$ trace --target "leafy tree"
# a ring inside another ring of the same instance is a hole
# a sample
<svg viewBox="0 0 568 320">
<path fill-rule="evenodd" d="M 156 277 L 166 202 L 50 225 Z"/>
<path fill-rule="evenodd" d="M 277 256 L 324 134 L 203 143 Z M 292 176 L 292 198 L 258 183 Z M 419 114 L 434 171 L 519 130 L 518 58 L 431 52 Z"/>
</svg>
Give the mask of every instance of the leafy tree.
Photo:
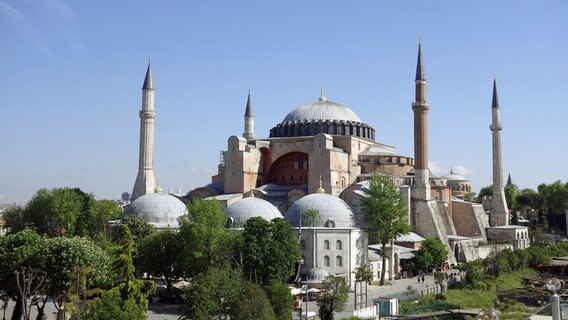
<svg viewBox="0 0 568 320">
<path fill-rule="evenodd" d="M 515 184 L 505 185 L 504 190 L 505 196 L 508 207 L 511 210 L 516 210 L 518 209 L 517 204 L 517 197 L 519 192 L 518 188 Z"/>
<path fill-rule="evenodd" d="M 118 286 L 110 290 L 118 290 L 122 301 L 121 309 L 139 315 L 144 315 L 144 317 L 138 319 L 146 319 L 145 315 L 147 311 L 148 305 L 147 297 L 155 290 L 155 286 L 153 282 L 145 281 L 136 279 L 135 274 L 135 268 L 133 262 L 132 256 L 134 245 L 134 240 L 126 223 L 117 225 L 117 241 L 119 245 L 115 253 L 117 257 L 111 264 L 112 268 L 119 276 L 121 281 Z"/>
<path fill-rule="evenodd" d="M 23 219 L 23 212 L 24 208 L 21 206 L 14 206 L 10 207 L 2 212 L 2 218 L 5 224 L 5 228 L 9 229 L 9 233 L 16 233 L 25 229 L 25 223 Z"/>
<path fill-rule="evenodd" d="M 492 196 L 493 192 L 493 187 L 491 184 L 490 186 L 486 186 L 481 188 L 479 193 L 478 194 L 477 198 L 478 200 L 477 202 L 481 203 L 483 199 L 483 197 L 488 196 Z"/>
<path fill-rule="evenodd" d="M 220 268 L 212 267 L 205 273 L 201 273 L 194 278 L 190 285 L 184 288 L 184 305 L 180 319 L 195 320 L 208 320 L 213 318 L 224 319 L 229 319 L 231 309 L 239 298 L 243 287 L 242 273 L 236 269 Z"/>
<path fill-rule="evenodd" d="M 123 310 L 123 303 L 119 290 L 109 290 L 102 294 L 101 298 L 97 298 L 89 304 L 87 310 L 80 310 L 74 315 L 74 319 L 79 320 L 114 320 L 118 319 L 131 320 L 137 320 L 145 318 L 145 314 L 134 306 L 129 304 Z M 134 309 L 134 313 L 130 311 Z"/>
<path fill-rule="evenodd" d="M 83 198 L 81 194 L 76 191 L 79 189 L 61 188 L 56 188 L 51 190 L 43 189 L 38 190 L 27 205 L 23 213 L 23 218 L 24 222 L 40 234 L 45 234 L 51 237 L 55 237 L 74 234 L 76 222 L 79 215 L 83 208 Z"/>
<path fill-rule="evenodd" d="M 122 219 L 120 223 L 126 225 L 131 231 L 132 236 L 134 237 L 135 243 L 135 248 L 148 236 L 155 231 L 155 227 L 147 221 L 143 219 L 136 216 L 127 216 Z M 120 235 L 118 233 L 118 228 L 115 228 L 113 232 L 113 239 L 117 239 Z"/>
<path fill-rule="evenodd" d="M 422 241 L 420 249 L 416 253 L 416 260 L 419 266 L 423 268 L 428 268 L 432 267 L 439 266 L 445 261 L 447 260 L 448 256 L 445 245 L 441 241 L 439 238 L 428 238 Z"/>
<path fill-rule="evenodd" d="M 288 222 L 282 219 L 275 219 L 269 222 L 260 217 L 253 217 L 247 221 L 242 236 L 243 240 L 241 249 L 243 265 L 243 271 L 246 278 L 263 285 L 269 284 L 271 280 L 285 281 L 294 274 L 295 263 L 300 259 L 300 251 L 292 230 Z"/>
<path fill-rule="evenodd" d="M 239 294 L 238 300 L 234 301 L 230 310 L 231 320 L 240 320 L 261 319 L 272 320 L 276 319 L 272 306 L 264 290 L 257 284 L 248 281 L 244 281 L 241 291 Z"/>
<path fill-rule="evenodd" d="M 370 284 L 373 278 L 373 273 L 371 269 L 369 263 L 355 267 L 355 279 L 358 281 L 364 281 Z"/>
<path fill-rule="evenodd" d="M 333 312 L 340 312 L 344 310 L 348 297 L 348 288 L 345 282 L 345 279 L 341 277 L 331 275 L 326 278 L 321 295 L 317 298 L 318 314 L 321 320 L 333 320 L 334 318 Z"/>
<path fill-rule="evenodd" d="M 232 240 L 234 236 L 228 233 L 224 228 L 226 217 L 222 211 L 217 201 L 207 200 L 202 200 L 195 197 L 188 205 L 189 214 L 185 216 L 180 217 L 180 228 L 179 232 L 183 243 L 187 244 L 184 249 L 180 258 L 186 275 L 192 277 L 200 273 L 205 272 L 212 267 L 218 267 L 230 265 L 232 253 Z"/>
<path fill-rule="evenodd" d="M 81 230 L 81 233 L 77 232 L 76 235 L 88 235 L 92 240 L 106 234 L 106 225 L 108 221 L 119 219 L 122 213 L 121 209 L 118 205 L 116 201 L 104 199 L 100 200 L 94 200 L 87 196 L 84 200 L 84 209 L 78 220 L 79 220 L 77 229 Z"/>
<path fill-rule="evenodd" d="M 308 227 L 312 225 L 319 218 L 319 214 L 318 210 L 314 209 L 306 209 L 306 208 L 301 210 L 301 220 L 302 226 Z"/>
<path fill-rule="evenodd" d="M 33 258 L 41 248 L 43 239 L 34 232 L 35 231 L 28 230 L 12 234 L 0 238 L 0 287 L 6 296 L 10 297 L 16 301 L 13 312 L 12 319 L 19 319 L 22 317 L 23 303 L 24 298 L 18 286 L 18 280 L 16 277 L 16 271 L 21 273 L 24 268 L 29 268 L 34 267 L 33 262 Z"/>
<path fill-rule="evenodd" d="M 472 202 L 476 202 L 477 201 L 477 197 L 475 192 L 469 192 L 465 194 L 463 200 L 464 198 L 464 201 Z"/>
<path fill-rule="evenodd" d="M 283 320 L 292 320 L 293 306 L 293 300 L 290 294 L 290 289 L 286 285 L 281 282 L 277 280 L 272 280 L 264 289 L 272 307 L 273 308 L 276 319 Z"/>
<path fill-rule="evenodd" d="M 182 274 L 178 261 L 184 247 L 184 245 L 178 233 L 170 230 L 161 230 L 153 233 L 143 240 L 138 251 L 138 258 L 137 262 L 140 266 L 139 269 L 152 275 L 160 277 L 166 285 L 168 292 L 172 290 L 172 281 L 176 278 L 180 277 Z"/>
<path fill-rule="evenodd" d="M 380 176 L 374 173 L 369 180 L 369 186 L 363 190 L 366 196 L 362 200 L 366 223 L 370 233 L 374 236 L 381 245 L 382 259 L 382 265 L 386 266 L 386 257 L 385 253 L 387 244 L 401 235 L 410 232 L 411 228 L 409 224 L 405 205 L 400 196 L 399 192 L 391 179 L 385 176 Z M 384 286 L 386 268 L 382 268 L 381 275 L 380 284 Z"/>
</svg>

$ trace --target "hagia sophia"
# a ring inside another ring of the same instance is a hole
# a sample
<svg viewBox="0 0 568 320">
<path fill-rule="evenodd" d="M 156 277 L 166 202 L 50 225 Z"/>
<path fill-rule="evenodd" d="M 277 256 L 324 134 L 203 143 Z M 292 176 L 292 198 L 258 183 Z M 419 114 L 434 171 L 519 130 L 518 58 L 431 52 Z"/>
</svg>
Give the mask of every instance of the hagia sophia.
<svg viewBox="0 0 568 320">
<path fill-rule="evenodd" d="M 500 137 L 500 112 L 495 81 L 493 91 L 491 132 L 493 141 L 493 193 L 491 210 L 487 213 L 481 204 L 465 201 L 464 196 L 471 191 L 471 181 L 453 171 L 441 177 L 433 176 L 428 167 L 428 111 L 430 107 L 426 97 L 426 80 L 420 42 L 418 49 L 415 83 L 415 96 L 411 106 L 414 117 L 414 156 L 399 154 L 395 147 L 375 141 L 375 130 L 350 108 L 342 104 L 330 101 L 322 89 L 318 99 L 293 109 L 262 138 L 255 133 L 253 106 L 250 92 L 245 106 L 243 135 L 229 137 L 216 173 L 209 184 L 192 190 L 183 196 L 162 194 L 155 182 L 153 164 L 154 122 L 154 90 L 151 67 L 149 63 L 142 91 L 142 109 L 140 113 L 140 146 L 139 169 L 129 206 L 125 210 L 125 214 L 143 217 L 159 228 L 177 228 L 177 217 L 188 213 L 184 203 L 193 198 L 217 200 L 227 216 L 227 228 L 242 228 L 249 218 L 259 216 L 267 220 L 282 218 L 288 221 L 299 237 L 300 246 L 304 257 L 301 273 L 314 280 L 324 278 L 328 274 L 345 275 L 351 285 L 354 278 L 353 269 L 369 262 L 376 277 L 382 267 L 387 268 L 390 277 L 399 277 L 406 259 L 412 258 L 423 238 L 438 237 L 446 245 L 450 264 L 486 257 L 495 248 L 486 246 L 487 238 L 513 240 L 516 249 L 528 246 L 527 227 L 509 225 L 508 211 L 503 190 Z M 381 266 L 380 251 L 365 230 L 364 213 L 361 205 L 370 176 L 374 173 L 390 177 L 398 188 L 408 211 L 408 221 L 414 232 L 396 239 L 389 257 L 388 266 Z M 318 217 L 311 224 L 301 221 L 306 208 L 318 211 Z"/>
</svg>

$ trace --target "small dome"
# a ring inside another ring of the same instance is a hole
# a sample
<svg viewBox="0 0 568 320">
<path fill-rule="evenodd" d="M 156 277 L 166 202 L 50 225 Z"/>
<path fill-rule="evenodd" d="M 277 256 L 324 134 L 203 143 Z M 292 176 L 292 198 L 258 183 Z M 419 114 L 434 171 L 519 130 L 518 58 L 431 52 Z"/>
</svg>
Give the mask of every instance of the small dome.
<svg viewBox="0 0 568 320">
<path fill-rule="evenodd" d="M 314 267 L 309 270 L 307 274 L 308 280 L 309 281 L 315 281 L 322 282 L 326 280 L 326 278 L 331 274 L 325 270 L 320 267 Z"/>
<path fill-rule="evenodd" d="M 324 99 L 321 99 L 316 101 L 305 104 L 294 109 L 284 118 L 283 122 L 306 121 L 323 121 L 330 120 L 358 122 L 362 122 L 360 118 L 349 108 L 334 102 L 328 101 Z"/>
<path fill-rule="evenodd" d="M 469 181 L 469 180 L 462 176 L 458 174 L 455 174 L 452 169 L 450 173 L 443 176 L 441 177 L 449 181 Z"/>
<path fill-rule="evenodd" d="M 177 198 L 171 195 L 159 193 L 151 193 L 138 198 L 127 207 L 125 211 L 125 216 L 136 216 L 145 220 L 157 228 L 179 228 L 178 218 L 183 215 L 188 213 L 186 205 Z"/>
<path fill-rule="evenodd" d="M 225 213 L 229 219 L 233 219 L 232 223 L 234 227 L 242 227 L 251 217 L 260 217 L 268 221 L 270 221 L 276 218 L 282 218 L 282 215 L 276 207 L 267 201 L 259 198 L 251 197 L 246 197 L 238 200 L 226 208 Z"/>
<path fill-rule="evenodd" d="M 341 199 L 333 195 L 322 193 L 315 193 L 303 197 L 294 202 L 287 212 L 284 219 L 288 221 L 292 227 L 300 227 L 300 219 L 302 215 L 302 211 L 306 209 L 315 209 L 318 213 L 318 218 L 312 224 L 310 227 L 345 228 L 358 228 L 352 212 L 349 206 Z"/>
</svg>

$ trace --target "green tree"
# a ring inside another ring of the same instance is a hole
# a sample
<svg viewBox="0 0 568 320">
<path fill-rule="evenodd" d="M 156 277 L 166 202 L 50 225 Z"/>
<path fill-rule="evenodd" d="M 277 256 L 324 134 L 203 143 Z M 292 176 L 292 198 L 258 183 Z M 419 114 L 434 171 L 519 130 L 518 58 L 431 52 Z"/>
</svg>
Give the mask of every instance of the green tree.
<svg viewBox="0 0 568 320">
<path fill-rule="evenodd" d="M 285 281 L 294 274 L 295 264 L 299 259 L 301 254 L 297 241 L 288 222 L 282 219 L 275 219 L 269 222 L 260 217 L 253 217 L 247 221 L 242 236 L 241 248 L 243 265 L 243 271 L 247 279 L 262 285 L 267 285 L 272 280 Z"/>
<path fill-rule="evenodd" d="M 355 269 L 355 279 L 358 281 L 364 281 L 370 284 L 373 278 L 373 273 L 370 267 L 370 264 L 366 264 L 357 266 Z"/>
<path fill-rule="evenodd" d="M 195 197 L 188 205 L 189 214 L 185 216 L 180 217 L 180 228 L 179 232 L 183 243 L 187 244 L 184 249 L 180 258 L 182 263 L 183 269 L 187 276 L 192 277 L 200 273 L 205 272 L 211 267 L 215 267 L 228 266 L 231 261 L 233 247 L 232 242 L 234 235 L 229 234 L 224 227 L 226 221 L 226 217 L 217 201 L 207 200 L 202 200 Z"/>
<path fill-rule="evenodd" d="M 504 191 L 507 204 L 509 209 L 512 210 L 518 210 L 517 203 L 517 197 L 519 193 L 518 187 L 514 184 L 510 184 L 512 185 L 507 185 L 504 187 Z"/>
<path fill-rule="evenodd" d="M 443 262 L 447 260 L 448 256 L 445 245 L 441 241 L 439 238 L 428 238 L 422 241 L 420 249 L 416 253 L 416 260 L 419 266 L 423 268 L 427 268 L 440 266 Z"/>
<path fill-rule="evenodd" d="M 477 201 L 477 197 L 475 192 L 469 192 L 465 194 L 463 200 L 464 198 L 464 201 L 472 202 L 476 202 Z"/>
<path fill-rule="evenodd" d="M 28 268 L 35 267 L 33 261 L 42 247 L 43 238 L 36 234 L 34 231 L 26 230 L 0 238 L 0 287 L 6 296 L 16 301 L 13 312 L 12 319 L 20 319 L 23 314 L 23 308 L 24 298 L 18 286 L 18 280 L 16 277 L 16 272 L 22 273 L 24 268 Z"/>
<path fill-rule="evenodd" d="M 237 300 L 233 302 L 230 311 L 230 319 L 235 320 L 242 320 L 259 319 L 272 320 L 276 319 L 272 306 L 265 292 L 258 284 L 247 281 L 244 281 L 242 288 Z"/>
<path fill-rule="evenodd" d="M 225 319 L 229 319 L 231 309 L 239 298 L 242 290 L 243 282 L 242 273 L 236 269 L 220 268 L 212 267 L 205 273 L 198 274 L 193 280 L 190 285 L 184 288 L 184 303 L 180 319 L 195 320 Z"/>
<path fill-rule="evenodd" d="M 347 302 L 348 294 L 348 289 L 344 278 L 331 275 L 326 278 L 321 295 L 317 298 L 318 314 L 321 320 L 333 320 L 334 317 L 333 313 L 343 311 Z"/>
<path fill-rule="evenodd" d="M 283 283 L 277 280 L 272 280 L 268 285 L 264 287 L 267 296 L 273 309 L 276 319 L 283 320 L 292 320 L 293 306 L 293 301 L 292 297 L 290 293 L 290 289 Z"/>
<path fill-rule="evenodd" d="M 138 251 L 138 257 L 137 262 L 140 266 L 139 269 L 152 275 L 160 277 L 166 285 L 168 291 L 172 291 L 172 283 L 174 279 L 182 276 L 182 271 L 178 263 L 179 259 L 184 247 L 184 245 L 178 233 L 170 230 L 161 230 L 153 233 L 143 240 Z"/>
<path fill-rule="evenodd" d="M 23 219 L 23 212 L 24 208 L 21 206 L 12 206 L 2 212 L 1 216 L 5 223 L 4 227 L 9 229 L 9 233 L 13 234 L 21 231 L 26 228 L 25 223 Z"/>
<path fill-rule="evenodd" d="M 116 258 L 111 264 L 112 269 L 120 276 L 120 283 L 111 290 L 117 290 L 120 294 L 122 302 L 121 309 L 137 315 L 144 315 L 140 319 L 145 319 L 148 306 L 148 301 L 147 297 L 155 290 L 155 286 L 153 282 L 136 279 L 135 274 L 135 268 L 133 262 L 132 256 L 134 245 L 134 240 L 126 223 L 117 225 L 117 240 L 119 247 L 115 250 Z"/>
<path fill-rule="evenodd" d="M 391 179 L 385 176 L 380 176 L 375 173 L 370 178 L 368 187 L 364 189 L 365 196 L 362 201 L 367 227 L 370 233 L 374 235 L 381 247 L 382 257 L 382 265 L 386 266 L 386 246 L 400 235 L 409 233 L 412 229 L 408 223 L 408 219 L 406 207 L 400 196 L 399 192 Z M 384 285 L 386 268 L 382 268 L 381 273 L 380 285 Z"/>
<path fill-rule="evenodd" d="M 477 198 L 479 203 L 481 203 L 483 199 L 483 197 L 488 196 L 492 196 L 493 192 L 493 187 L 491 184 L 490 186 L 486 186 L 481 188 L 479 193 L 478 194 Z"/>
<path fill-rule="evenodd" d="M 101 297 L 94 300 L 89 304 L 86 310 L 80 310 L 72 317 L 77 320 L 115 320 L 119 319 L 124 320 L 137 320 L 146 318 L 145 313 L 142 313 L 141 310 L 134 305 L 132 305 L 132 301 L 128 302 L 126 307 L 123 307 L 123 302 L 119 290 L 113 289 L 103 293 Z"/>
<path fill-rule="evenodd" d="M 51 237 L 55 237 L 67 235 L 74 235 L 77 219 L 83 209 L 83 194 L 79 189 L 63 188 L 55 188 L 51 190 L 43 189 L 38 190 L 24 209 L 23 216 L 24 223 L 40 234 L 45 234 Z"/>
</svg>

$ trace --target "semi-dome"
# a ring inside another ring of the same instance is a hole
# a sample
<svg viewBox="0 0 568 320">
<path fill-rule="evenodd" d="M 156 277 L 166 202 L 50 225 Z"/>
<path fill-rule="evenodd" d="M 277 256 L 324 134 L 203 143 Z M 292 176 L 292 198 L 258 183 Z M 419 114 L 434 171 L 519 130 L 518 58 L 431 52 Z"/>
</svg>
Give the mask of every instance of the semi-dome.
<svg viewBox="0 0 568 320">
<path fill-rule="evenodd" d="M 349 108 L 340 104 L 320 98 L 320 99 L 300 106 L 294 109 L 284 118 L 283 122 L 306 121 L 335 121 L 333 120 L 341 121 L 362 122 L 360 118 Z"/>
<path fill-rule="evenodd" d="M 341 199 L 332 195 L 324 193 L 315 193 L 303 197 L 294 202 L 287 212 L 284 218 L 286 220 L 290 223 L 292 227 L 299 227 L 303 210 L 312 209 L 318 211 L 318 217 L 309 227 L 344 228 L 358 228 L 352 212 L 349 206 Z M 302 226 L 306 227 L 305 217 Z"/>
<path fill-rule="evenodd" d="M 229 220 L 232 219 L 232 227 L 242 227 L 251 217 L 260 217 L 268 221 L 270 221 L 275 218 L 282 218 L 282 215 L 276 207 L 267 201 L 259 198 L 251 197 L 246 197 L 238 200 L 226 208 L 225 212 Z"/>
<path fill-rule="evenodd" d="M 373 140 L 375 132 L 373 128 L 362 122 L 360 118 L 349 108 L 343 105 L 328 100 L 324 97 L 323 92 L 318 100 L 299 106 L 288 113 L 282 122 L 278 124 L 270 130 L 270 137 L 285 137 L 308 136 L 313 136 L 321 132 L 327 134 L 334 135 L 355 136 Z"/>
<path fill-rule="evenodd" d="M 138 198 L 127 207 L 125 211 L 125 216 L 136 216 L 145 220 L 157 228 L 179 228 L 178 218 L 183 215 L 188 213 L 186 205 L 177 198 L 171 195 L 159 193 L 151 193 Z"/>
</svg>

